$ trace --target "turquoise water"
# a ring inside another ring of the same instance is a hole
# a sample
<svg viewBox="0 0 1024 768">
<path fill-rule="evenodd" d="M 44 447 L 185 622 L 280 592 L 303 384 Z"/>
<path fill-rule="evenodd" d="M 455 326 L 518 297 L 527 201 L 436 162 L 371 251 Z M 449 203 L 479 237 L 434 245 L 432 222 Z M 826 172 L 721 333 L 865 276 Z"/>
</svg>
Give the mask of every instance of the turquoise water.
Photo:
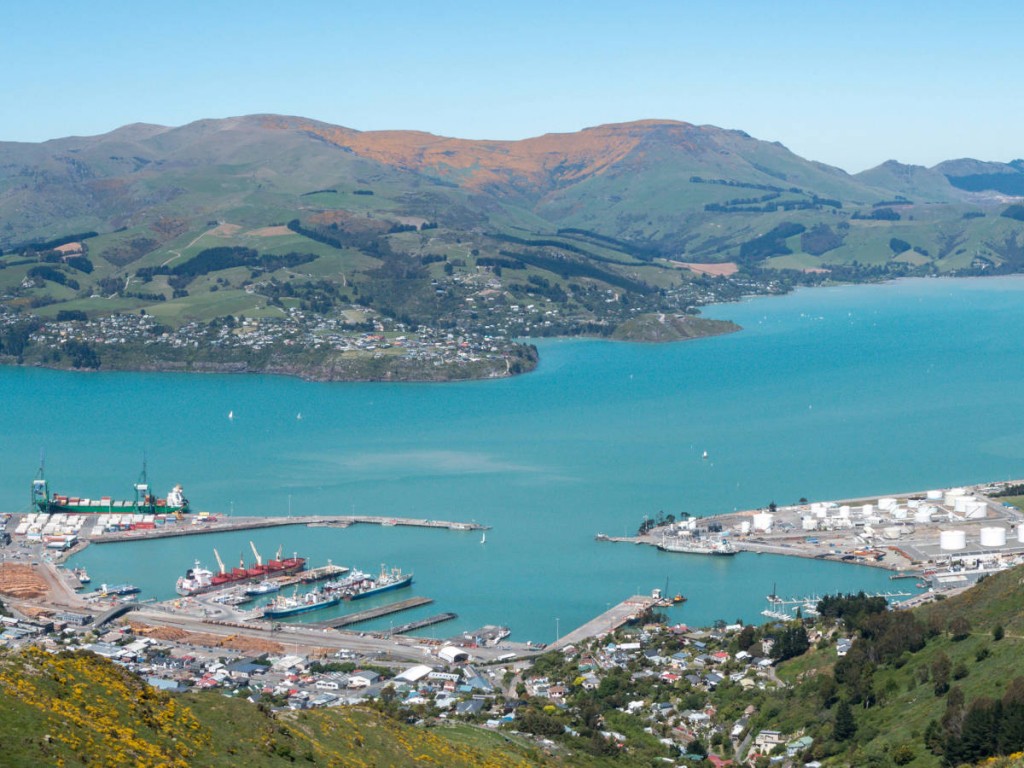
<svg viewBox="0 0 1024 768">
<path fill-rule="evenodd" d="M 97 582 L 133 581 L 149 596 L 170 597 L 176 577 L 197 558 L 212 566 L 214 546 L 230 565 L 253 539 L 264 554 L 278 549 L 374 571 L 383 561 L 416 572 L 412 593 L 435 598 L 436 604 L 395 617 L 396 623 L 442 611 L 456 611 L 460 618 L 436 629 L 439 636 L 489 623 L 509 623 L 517 640 L 550 641 L 558 623 L 563 633 L 632 593 L 666 585 L 690 599 L 672 618 L 699 625 L 719 618 L 757 620 L 773 582 L 781 593 L 891 588 L 885 572 L 852 566 L 747 554 L 724 560 L 664 554 L 650 548 L 596 543 L 594 533 L 631 534 L 645 516 L 664 512 L 706 514 L 808 499 L 830 499 L 1020 477 L 1024 452 L 1024 279 L 913 280 L 884 285 L 812 290 L 707 309 L 708 316 L 734 319 L 746 329 L 734 335 L 667 346 L 572 340 L 540 342 L 541 364 L 536 373 L 508 380 L 450 384 L 318 384 L 283 377 L 59 372 L 31 369 L 0 368 L 0 509 L 24 510 L 42 447 L 52 489 L 84 496 L 127 495 L 146 451 L 151 482 L 162 493 L 179 481 L 198 510 L 255 514 L 353 513 L 473 520 L 493 526 L 482 546 L 479 534 L 360 526 L 343 530 L 299 528 L 90 548 L 78 558 Z"/>
</svg>

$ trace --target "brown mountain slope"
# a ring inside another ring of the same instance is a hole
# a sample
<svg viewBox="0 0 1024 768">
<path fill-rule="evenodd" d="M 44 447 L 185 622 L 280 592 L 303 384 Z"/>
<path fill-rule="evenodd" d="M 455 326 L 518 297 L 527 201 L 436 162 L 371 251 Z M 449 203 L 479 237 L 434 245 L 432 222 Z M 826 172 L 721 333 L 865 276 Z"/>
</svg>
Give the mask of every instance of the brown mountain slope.
<svg viewBox="0 0 1024 768">
<path fill-rule="evenodd" d="M 654 127 L 664 126 L 672 128 L 683 148 L 697 146 L 692 134 L 701 130 L 687 123 L 661 120 L 647 120 L 589 128 L 576 133 L 554 133 L 519 141 L 469 140 L 443 137 L 417 131 L 384 131 L 362 132 L 298 118 L 266 116 L 264 127 L 286 130 L 300 130 L 359 155 L 387 165 L 428 173 L 470 188 L 481 189 L 510 186 L 517 189 L 550 189 L 553 184 L 571 183 L 602 172 L 627 156 L 647 138 Z"/>
</svg>

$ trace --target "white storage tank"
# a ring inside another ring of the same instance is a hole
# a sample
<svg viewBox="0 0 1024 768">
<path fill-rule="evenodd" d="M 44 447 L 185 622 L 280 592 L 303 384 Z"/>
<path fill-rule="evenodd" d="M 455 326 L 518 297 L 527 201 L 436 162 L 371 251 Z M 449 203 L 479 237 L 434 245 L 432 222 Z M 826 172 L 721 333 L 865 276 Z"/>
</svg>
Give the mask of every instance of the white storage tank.
<svg viewBox="0 0 1024 768">
<path fill-rule="evenodd" d="M 907 507 L 911 509 L 916 509 L 920 507 L 922 503 L 920 499 L 911 499 L 907 501 Z"/>
<path fill-rule="evenodd" d="M 1006 542 L 1006 529 L 999 527 L 983 527 L 980 531 L 980 542 L 982 546 L 989 547 L 998 547 L 1005 546 Z"/>
<path fill-rule="evenodd" d="M 897 499 L 889 497 L 885 497 L 878 500 L 878 508 L 881 510 L 888 511 L 894 509 L 897 505 Z"/>
<path fill-rule="evenodd" d="M 872 516 L 874 513 L 874 505 L 870 504 L 864 504 L 862 508 L 862 515 L 866 517 Z"/>
<path fill-rule="evenodd" d="M 805 516 L 801 518 L 802 526 L 802 530 L 807 531 L 812 531 L 817 530 L 818 524 L 818 519 L 812 516 Z"/>
<path fill-rule="evenodd" d="M 892 515 L 894 519 L 899 520 L 906 520 L 908 516 L 908 510 L 902 506 L 898 506 L 892 510 Z"/>
<path fill-rule="evenodd" d="M 1018 525 L 1017 530 L 1017 534 L 1018 542 L 1024 543 L 1024 524 Z"/>
<path fill-rule="evenodd" d="M 920 524 L 926 524 L 931 522 L 932 507 L 922 507 L 917 509 L 914 515 L 914 522 Z"/>
<path fill-rule="evenodd" d="M 773 518 L 774 516 L 770 513 L 760 512 L 762 513 L 756 513 L 753 517 L 753 529 L 756 531 L 762 531 L 766 532 L 771 530 Z"/>
<path fill-rule="evenodd" d="M 978 500 L 971 500 L 966 503 L 964 510 L 965 517 L 969 519 L 984 519 L 987 515 L 987 506 L 986 502 Z"/>
<path fill-rule="evenodd" d="M 944 503 L 948 506 L 954 506 L 957 499 L 965 496 L 965 492 L 963 488 L 954 488 L 956 489 L 951 489 L 945 492 L 944 497 Z"/>
<path fill-rule="evenodd" d="M 929 490 L 926 494 L 927 500 L 932 501 L 938 501 L 942 500 L 944 495 L 942 490 Z"/>
<path fill-rule="evenodd" d="M 940 549 L 944 551 L 952 551 L 965 549 L 966 543 L 966 533 L 962 530 L 949 530 L 940 532 Z"/>
<path fill-rule="evenodd" d="M 750 521 L 742 521 L 740 524 L 740 533 L 745 535 L 750 533 L 751 529 L 751 525 Z"/>
<path fill-rule="evenodd" d="M 890 526 L 883 529 L 883 534 L 886 539 L 894 540 L 899 538 L 902 532 L 902 528 L 898 526 Z"/>
</svg>

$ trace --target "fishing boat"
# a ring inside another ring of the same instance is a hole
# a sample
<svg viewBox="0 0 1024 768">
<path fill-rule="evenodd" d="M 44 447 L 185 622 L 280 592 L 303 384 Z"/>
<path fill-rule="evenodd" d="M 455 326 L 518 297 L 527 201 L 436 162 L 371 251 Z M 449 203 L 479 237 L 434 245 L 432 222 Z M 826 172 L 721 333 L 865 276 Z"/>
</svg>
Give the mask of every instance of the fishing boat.
<svg viewBox="0 0 1024 768">
<path fill-rule="evenodd" d="M 283 618 L 319 610 L 339 604 L 343 598 L 340 594 L 330 593 L 325 590 L 314 590 L 300 595 L 284 596 L 280 595 L 263 610 L 263 617 L 272 619 Z"/>
<path fill-rule="evenodd" d="M 36 477 L 31 484 L 31 504 L 33 509 L 46 514 L 58 513 L 97 514 L 181 515 L 190 512 L 189 502 L 184 496 L 181 484 L 174 485 L 165 498 L 156 498 L 151 492 L 151 488 L 147 478 L 147 468 L 144 460 L 142 472 L 133 487 L 134 499 L 115 499 L 111 496 L 101 496 L 97 498 L 91 498 L 51 493 L 45 475 L 45 468 L 42 462 Z"/>
<path fill-rule="evenodd" d="M 355 600 L 370 597 L 385 592 L 410 586 L 413 579 L 413 574 L 403 574 L 400 568 L 393 568 L 389 570 L 382 564 L 380 574 L 376 577 L 367 577 L 350 588 L 343 591 L 343 595 L 346 600 Z"/>
<path fill-rule="evenodd" d="M 255 586 L 249 587 L 244 590 L 245 595 L 257 597 L 263 595 L 275 593 L 280 590 L 280 586 L 276 581 L 266 580 Z"/>
<path fill-rule="evenodd" d="M 73 572 L 80 584 L 87 584 L 91 582 L 91 578 L 84 567 L 78 567 L 73 570 Z"/>
</svg>

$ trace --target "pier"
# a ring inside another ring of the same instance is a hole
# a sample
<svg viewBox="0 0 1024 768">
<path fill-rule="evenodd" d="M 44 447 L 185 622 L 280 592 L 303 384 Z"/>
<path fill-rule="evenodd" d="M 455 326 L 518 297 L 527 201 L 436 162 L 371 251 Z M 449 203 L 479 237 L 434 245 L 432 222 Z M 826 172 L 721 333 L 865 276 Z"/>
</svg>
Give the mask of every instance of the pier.
<svg viewBox="0 0 1024 768">
<path fill-rule="evenodd" d="M 201 516 L 188 515 L 176 522 L 167 521 L 162 526 L 106 532 L 94 535 L 80 534 L 80 538 L 97 544 L 122 542 L 250 530 L 288 526 L 324 527 L 345 528 L 355 524 L 370 524 L 385 527 L 395 527 L 399 526 L 444 529 L 455 531 L 482 531 L 490 528 L 474 522 L 452 521 L 360 515 L 328 516 L 241 517 Z"/>
<path fill-rule="evenodd" d="M 390 630 L 390 634 L 395 635 L 405 634 L 420 629 L 448 621 L 457 618 L 457 614 L 452 612 L 446 612 L 419 620 L 403 624 Z"/>
<path fill-rule="evenodd" d="M 320 628 L 332 628 L 336 629 L 367 621 L 433 603 L 433 598 L 415 597 L 401 601 L 347 615 L 326 621 L 308 625 Z"/>
<path fill-rule="evenodd" d="M 611 632 L 627 623 L 636 619 L 647 610 L 655 606 L 657 601 L 654 597 L 638 595 L 629 598 L 576 629 L 558 638 L 554 642 L 547 646 L 547 650 L 560 649 L 576 644 L 584 640 Z"/>
</svg>

